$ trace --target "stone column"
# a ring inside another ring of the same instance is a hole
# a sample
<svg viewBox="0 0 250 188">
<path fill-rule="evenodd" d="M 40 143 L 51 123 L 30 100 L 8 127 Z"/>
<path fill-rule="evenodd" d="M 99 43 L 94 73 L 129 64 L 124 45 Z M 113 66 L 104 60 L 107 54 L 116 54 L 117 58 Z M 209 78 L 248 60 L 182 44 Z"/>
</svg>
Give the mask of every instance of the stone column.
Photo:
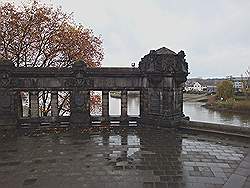
<svg viewBox="0 0 250 188">
<path fill-rule="evenodd" d="M 160 98 L 160 114 L 164 115 L 162 114 L 164 114 L 163 111 L 163 106 L 164 108 L 163 103 L 163 92 L 162 88 L 159 92 Z"/>
<path fill-rule="evenodd" d="M 106 124 L 109 123 L 109 91 L 102 91 L 102 123 Z"/>
<path fill-rule="evenodd" d="M 164 88 L 163 93 L 163 103 L 162 101 L 163 105 L 163 112 L 164 116 L 167 116 L 169 113 L 170 104 L 169 101 L 169 90 L 166 88 Z"/>
<path fill-rule="evenodd" d="M 148 98 L 148 93 L 147 89 L 143 88 L 140 92 L 140 120 L 137 122 L 144 124 L 144 122 L 146 119 L 146 117 L 148 113 L 148 107 L 149 103 Z"/>
<path fill-rule="evenodd" d="M 125 90 L 121 91 L 121 119 L 120 124 L 127 124 L 129 123 L 128 119 L 127 110 L 127 92 L 128 91 Z"/>
<path fill-rule="evenodd" d="M 31 105 L 30 114 L 31 118 L 35 118 L 39 117 L 39 105 L 38 96 L 38 92 L 36 91 L 32 91 L 28 94 L 30 94 L 30 107 Z"/>
<path fill-rule="evenodd" d="M 184 116 L 183 105 L 184 101 L 183 100 L 183 94 L 184 86 L 183 86 L 180 91 L 180 98 L 181 106 L 181 110 L 182 116 Z"/>
<path fill-rule="evenodd" d="M 58 92 L 56 91 L 52 91 L 51 94 L 51 115 L 53 120 L 56 120 L 58 116 Z"/>
<path fill-rule="evenodd" d="M 178 114 L 182 117 L 184 116 L 183 113 L 183 87 L 180 85 L 178 89 L 177 105 L 177 110 Z"/>
</svg>

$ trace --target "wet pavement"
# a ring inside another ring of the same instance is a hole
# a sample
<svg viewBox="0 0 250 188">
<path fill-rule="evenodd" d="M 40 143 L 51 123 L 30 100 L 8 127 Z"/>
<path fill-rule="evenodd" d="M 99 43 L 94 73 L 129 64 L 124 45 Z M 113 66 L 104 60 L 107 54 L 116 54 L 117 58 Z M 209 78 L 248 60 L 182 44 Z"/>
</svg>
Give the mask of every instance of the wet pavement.
<svg viewBox="0 0 250 188">
<path fill-rule="evenodd" d="M 80 187 L 101 188 L 136 188 L 189 187 L 196 188 L 242 187 L 246 188 L 250 187 L 250 144 L 249 139 L 241 139 L 238 137 L 223 137 L 220 135 L 209 135 L 198 133 L 191 133 L 176 131 L 172 129 L 156 129 L 133 127 L 122 128 L 118 127 L 107 128 L 104 127 L 86 129 L 76 129 L 75 131 L 66 129 L 50 129 L 46 131 L 34 130 L 24 131 L 16 133 L 3 131 L 0 132 L 0 188 L 19 188 L 17 187 L 47 188 L 53 187 L 68 188 Z"/>
</svg>

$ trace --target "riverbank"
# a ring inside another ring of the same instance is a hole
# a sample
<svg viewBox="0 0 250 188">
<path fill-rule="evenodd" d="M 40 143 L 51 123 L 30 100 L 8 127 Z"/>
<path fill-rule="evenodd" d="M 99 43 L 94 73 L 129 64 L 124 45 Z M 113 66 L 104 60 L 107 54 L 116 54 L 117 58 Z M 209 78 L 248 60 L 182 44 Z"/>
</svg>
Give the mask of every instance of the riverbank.
<svg viewBox="0 0 250 188">
<path fill-rule="evenodd" d="M 186 102 L 207 102 L 208 100 L 208 96 L 205 94 L 192 94 L 184 93 L 183 96 L 183 101 Z"/>
<path fill-rule="evenodd" d="M 235 136 L 245 137 L 250 138 L 250 127 L 244 127 L 232 125 L 228 125 L 215 123 L 202 122 L 196 121 L 189 121 L 179 126 L 180 129 L 185 129 L 189 130 L 198 131 L 204 132 L 221 134 Z"/>
<path fill-rule="evenodd" d="M 208 122 L 218 124 L 226 124 L 230 125 L 239 126 L 250 127 L 250 118 L 249 114 L 230 112 L 226 111 L 222 111 L 210 109 L 204 107 L 202 106 L 206 103 L 196 102 L 184 102 L 183 109 L 184 107 L 184 113 L 187 117 L 188 115 L 192 121 Z"/>
<path fill-rule="evenodd" d="M 235 113 L 248 114 L 250 115 L 250 100 L 248 99 L 243 99 L 238 100 L 237 98 L 235 99 L 231 98 L 224 101 L 216 100 L 208 100 L 208 102 L 204 105 L 203 106 L 209 109 L 218 111 L 222 111 Z"/>
</svg>

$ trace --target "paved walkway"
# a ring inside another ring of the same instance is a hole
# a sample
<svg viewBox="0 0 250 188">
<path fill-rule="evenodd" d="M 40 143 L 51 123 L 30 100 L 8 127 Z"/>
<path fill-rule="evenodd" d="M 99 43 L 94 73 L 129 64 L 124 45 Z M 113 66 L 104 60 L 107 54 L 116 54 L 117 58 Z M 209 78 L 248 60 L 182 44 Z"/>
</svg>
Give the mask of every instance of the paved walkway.
<svg viewBox="0 0 250 188">
<path fill-rule="evenodd" d="M 250 187 L 249 169 L 250 165 L 250 156 L 249 152 L 250 144 L 249 140 L 244 140 L 237 138 L 231 138 L 227 137 L 189 134 L 167 129 L 117 128 L 94 128 L 90 129 L 84 129 L 74 132 L 66 130 L 51 130 L 47 132 L 35 131 L 15 134 L 6 132 L 0 132 L 0 188 L 17 188 L 22 187 L 43 188 L 58 187 L 62 188 L 77 187 L 128 188 L 141 188 L 182 187 L 186 188 L 190 187 L 194 188 L 245 187 Z"/>
<path fill-rule="evenodd" d="M 236 188 L 234 187 L 241 188 L 250 188 L 250 150 L 247 155 L 242 161 L 238 167 L 235 171 L 229 178 L 225 185 L 224 184 L 223 188 Z"/>
</svg>

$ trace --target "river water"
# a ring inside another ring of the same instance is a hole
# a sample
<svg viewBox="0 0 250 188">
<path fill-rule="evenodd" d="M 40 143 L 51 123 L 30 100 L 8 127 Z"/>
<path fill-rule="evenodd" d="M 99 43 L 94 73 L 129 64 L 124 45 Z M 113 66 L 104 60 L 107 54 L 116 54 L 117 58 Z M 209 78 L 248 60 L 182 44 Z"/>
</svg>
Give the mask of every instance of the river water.
<svg viewBox="0 0 250 188">
<path fill-rule="evenodd" d="M 130 92 L 128 93 L 136 94 L 139 96 L 134 96 L 128 95 L 127 101 L 128 99 L 127 108 L 128 106 L 127 114 L 130 116 L 139 116 L 140 114 L 140 101 L 139 92 L 137 92 L 133 91 L 135 92 Z M 112 116 L 117 116 L 121 115 L 121 99 L 119 98 L 115 98 L 110 96 L 110 93 L 109 95 L 109 115 Z M 100 108 L 96 108 L 92 113 L 91 111 L 91 115 L 98 115 L 98 116 L 102 115 L 102 112 L 97 109 L 101 109 Z"/>
<path fill-rule="evenodd" d="M 245 126 L 250 127 L 250 115 L 244 114 L 237 114 L 230 112 L 222 112 L 210 110 L 203 107 L 200 107 L 205 103 L 197 102 L 184 102 L 184 113 L 187 117 L 188 115 L 192 121 L 197 121 L 213 123 L 225 124 L 230 125 L 241 126 Z M 140 101 L 139 92 L 133 91 L 129 91 L 128 96 L 128 115 L 131 116 L 139 116 L 140 114 Z M 109 95 L 109 115 L 113 116 L 117 116 L 121 115 L 121 99 L 119 98 L 114 98 Z M 91 115 L 96 116 L 102 116 L 101 107 L 100 105 L 99 108 L 97 106 L 91 113 Z M 28 116 L 28 109 L 27 105 L 24 105 L 24 112 L 23 116 L 26 117 Z M 94 93 L 101 95 L 101 92 L 97 91 Z M 70 114 L 65 114 L 68 115 Z"/>
<path fill-rule="evenodd" d="M 230 112 L 222 112 L 210 110 L 200 106 L 204 104 L 205 103 L 195 102 L 184 102 L 184 113 L 187 117 L 188 115 L 192 121 L 199 121 L 206 122 L 223 124 L 239 126 L 245 126 L 250 127 L 250 115 L 244 114 L 237 114 Z"/>
<path fill-rule="evenodd" d="M 250 115 L 244 114 L 236 114 L 229 112 L 222 112 L 210 110 L 203 107 L 201 106 L 205 103 L 197 102 L 184 102 L 184 113 L 187 117 L 188 115 L 192 121 L 199 121 L 203 122 L 216 123 L 229 125 L 240 126 L 245 126 L 250 127 Z M 140 97 L 130 96 L 128 94 L 128 115 L 132 116 L 136 116 L 140 115 Z M 109 114 L 112 116 L 117 116 L 121 115 L 121 99 L 117 98 L 114 98 L 110 96 L 109 99 Z M 100 115 L 103 113 L 101 112 L 97 112 L 99 113 L 95 113 L 92 115 Z"/>
</svg>

